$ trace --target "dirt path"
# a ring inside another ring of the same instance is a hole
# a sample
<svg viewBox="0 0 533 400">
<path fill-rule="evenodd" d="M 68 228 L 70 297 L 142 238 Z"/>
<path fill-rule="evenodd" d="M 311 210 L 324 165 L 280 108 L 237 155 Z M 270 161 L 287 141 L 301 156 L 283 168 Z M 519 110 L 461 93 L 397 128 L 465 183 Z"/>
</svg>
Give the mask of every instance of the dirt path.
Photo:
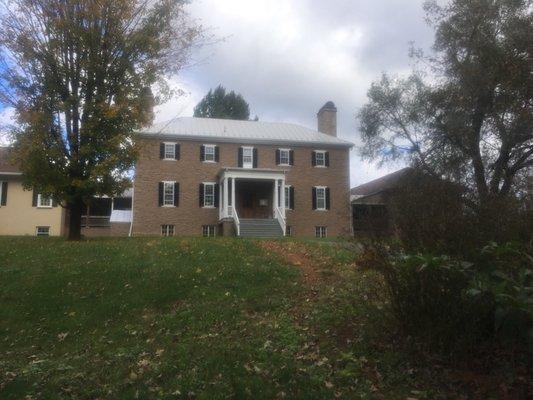
<svg viewBox="0 0 533 400">
<path fill-rule="evenodd" d="M 324 260 L 317 260 L 316 256 L 312 255 L 305 245 L 298 243 L 292 242 L 261 241 L 260 245 L 266 252 L 273 253 L 280 257 L 286 262 L 300 269 L 301 269 L 304 283 L 310 287 L 314 287 L 321 280 L 320 265 L 324 263 Z"/>
</svg>

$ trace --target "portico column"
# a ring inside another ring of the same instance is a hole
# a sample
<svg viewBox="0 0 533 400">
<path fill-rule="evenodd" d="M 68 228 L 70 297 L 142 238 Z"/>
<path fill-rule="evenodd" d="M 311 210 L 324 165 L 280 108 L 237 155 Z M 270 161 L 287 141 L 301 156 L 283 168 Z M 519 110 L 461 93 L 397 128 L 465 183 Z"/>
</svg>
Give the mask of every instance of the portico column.
<svg viewBox="0 0 533 400">
<path fill-rule="evenodd" d="M 228 179 L 229 178 L 225 177 L 223 179 L 223 191 L 222 189 L 223 195 L 223 216 L 226 217 L 228 216 Z"/>
<path fill-rule="evenodd" d="M 280 209 L 282 213 L 282 214 L 284 217 L 286 212 L 285 207 L 285 179 L 281 179 L 281 184 L 280 193 L 281 199 L 280 203 L 281 203 Z"/>
<path fill-rule="evenodd" d="M 279 206 L 278 193 L 278 181 L 276 178 L 274 181 L 274 208 L 278 207 Z"/>
<path fill-rule="evenodd" d="M 231 188 L 232 192 L 231 197 L 231 204 L 233 208 L 234 212 L 236 212 L 236 207 L 235 190 L 236 180 L 237 179 L 233 178 L 231 180 Z"/>
</svg>

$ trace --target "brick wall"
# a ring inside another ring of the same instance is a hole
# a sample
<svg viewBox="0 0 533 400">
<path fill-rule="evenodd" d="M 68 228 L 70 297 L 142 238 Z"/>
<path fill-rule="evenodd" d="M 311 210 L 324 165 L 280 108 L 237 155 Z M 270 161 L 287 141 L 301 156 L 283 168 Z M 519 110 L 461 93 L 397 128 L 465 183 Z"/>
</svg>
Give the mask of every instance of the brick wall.
<svg viewBox="0 0 533 400">
<path fill-rule="evenodd" d="M 160 140 L 143 138 L 138 140 L 140 148 L 140 156 L 136 166 L 136 173 L 134 185 L 134 214 L 133 235 L 159 235 L 163 224 L 175 225 L 175 235 L 202 235 L 202 225 L 218 225 L 218 209 L 207 209 L 199 207 L 199 183 L 204 182 L 216 182 L 219 171 L 226 167 L 237 167 L 238 163 L 237 159 L 239 144 L 179 140 L 181 148 L 179 161 L 160 160 L 159 152 Z M 287 148 L 291 146 L 257 145 L 258 153 L 258 168 L 282 169 L 287 171 L 286 184 L 295 187 L 295 210 L 287 210 L 287 225 L 292 226 L 293 236 L 310 237 L 315 236 L 315 226 L 328 226 L 328 236 L 346 236 L 350 234 L 349 173 L 349 152 L 348 148 L 302 147 L 291 147 L 294 152 L 294 165 L 289 167 L 285 166 L 276 166 L 275 150 L 279 148 Z M 175 181 L 180 183 L 179 207 L 158 207 L 158 185 L 159 181 Z M 330 188 L 330 210 L 325 211 L 312 210 L 312 186 L 326 186 Z M 200 161 L 200 148 L 201 144 L 215 144 L 220 146 L 220 158 L 218 163 L 205 163 Z M 311 165 L 311 150 L 329 150 L 330 168 L 316 168 Z"/>
</svg>

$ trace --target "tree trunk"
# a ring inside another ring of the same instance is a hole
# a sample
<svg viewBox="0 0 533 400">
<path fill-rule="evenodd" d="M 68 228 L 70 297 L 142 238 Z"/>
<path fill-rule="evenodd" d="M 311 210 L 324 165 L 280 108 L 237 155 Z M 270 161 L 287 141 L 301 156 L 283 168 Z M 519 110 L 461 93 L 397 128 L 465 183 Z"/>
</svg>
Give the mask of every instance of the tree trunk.
<svg viewBox="0 0 533 400">
<path fill-rule="evenodd" d="M 82 200 L 77 200 L 68 204 L 69 220 L 69 225 L 68 240 L 73 241 L 77 241 L 81 240 L 81 223 L 83 204 Z"/>
</svg>

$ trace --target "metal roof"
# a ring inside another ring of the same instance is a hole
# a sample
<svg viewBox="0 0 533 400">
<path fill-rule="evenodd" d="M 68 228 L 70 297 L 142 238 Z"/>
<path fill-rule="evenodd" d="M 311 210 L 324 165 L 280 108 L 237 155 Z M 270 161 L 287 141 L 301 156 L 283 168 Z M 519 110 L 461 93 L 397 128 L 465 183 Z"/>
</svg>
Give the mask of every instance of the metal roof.
<svg viewBox="0 0 533 400">
<path fill-rule="evenodd" d="M 181 117 L 167 122 L 155 124 L 139 132 L 141 136 L 164 138 L 180 138 L 194 140 L 212 140 L 218 142 L 248 143 L 255 144 L 277 144 L 288 143 L 296 145 L 320 145 L 338 147 L 352 147 L 352 143 L 296 124 L 258 121 L 247 121 L 224 119 Z"/>
</svg>

